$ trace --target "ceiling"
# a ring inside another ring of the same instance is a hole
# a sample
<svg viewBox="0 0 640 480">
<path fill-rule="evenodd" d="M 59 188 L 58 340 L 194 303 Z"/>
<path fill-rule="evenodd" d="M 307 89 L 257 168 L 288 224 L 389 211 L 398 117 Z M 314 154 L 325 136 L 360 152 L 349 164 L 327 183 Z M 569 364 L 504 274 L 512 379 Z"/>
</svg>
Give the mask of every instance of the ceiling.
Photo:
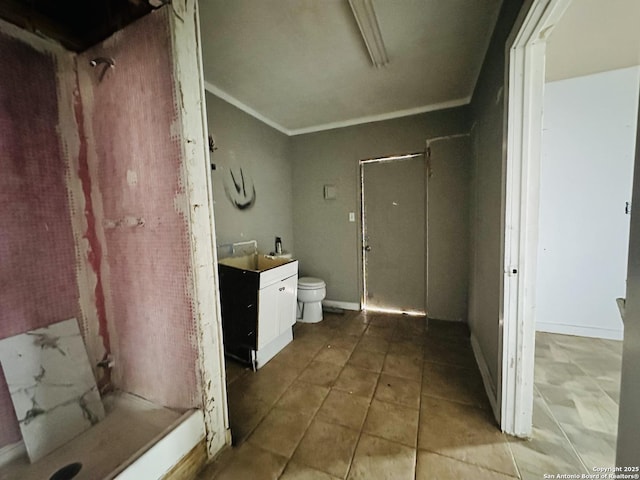
<svg viewBox="0 0 640 480">
<path fill-rule="evenodd" d="M 29 31 L 43 35 L 59 42 L 68 49 L 78 52 L 96 44 L 133 21 L 151 11 L 152 7 L 144 0 L 0 0 L 0 18 Z"/>
<path fill-rule="evenodd" d="M 623 68 L 640 64 L 640 0 L 573 0 L 563 16 L 550 35 L 547 44 L 546 76 L 548 81 L 553 81 Z"/>
<path fill-rule="evenodd" d="M 466 104 L 470 101 L 502 0 L 372 0 L 389 59 L 388 65 L 378 68 L 373 66 L 349 4 L 348 0 L 199 0 L 205 82 L 208 90 L 283 132 L 291 135 L 384 119 Z"/>
</svg>

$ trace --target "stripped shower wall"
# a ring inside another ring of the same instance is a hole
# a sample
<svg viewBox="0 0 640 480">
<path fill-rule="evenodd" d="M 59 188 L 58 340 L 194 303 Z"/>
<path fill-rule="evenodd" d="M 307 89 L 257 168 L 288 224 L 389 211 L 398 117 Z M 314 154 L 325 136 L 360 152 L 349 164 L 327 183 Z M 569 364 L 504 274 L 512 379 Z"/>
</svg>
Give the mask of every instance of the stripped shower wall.
<svg viewBox="0 0 640 480">
<path fill-rule="evenodd" d="M 196 281 L 191 269 L 194 233 L 189 231 L 190 193 L 183 177 L 194 172 L 194 157 L 186 154 L 185 144 L 196 145 L 184 132 L 185 100 L 175 73 L 176 25 L 180 20 L 169 5 L 151 13 L 100 44 L 77 56 L 0 21 L 0 332 L 0 339 L 75 316 L 79 322 L 92 365 L 100 385 L 130 392 L 162 405 L 183 409 L 202 406 L 201 349 L 213 348 L 218 341 L 219 317 L 209 314 L 211 347 L 197 344 L 207 334 L 197 328 L 202 299 L 196 306 L 193 291 Z M 0 449 L 21 439 L 4 377 L 0 371 Z M 107 355 L 114 360 L 111 374 L 95 364 Z M 114 59 L 115 67 L 100 63 L 93 68 L 89 61 L 98 57 Z M 216 433 L 224 430 L 223 420 L 208 424 Z M 204 162 L 195 169 L 202 178 L 207 170 Z M 214 269 L 211 265 L 211 290 L 215 299 Z M 222 393 L 217 393 L 216 411 L 220 412 Z M 208 384 L 222 382 L 221 378 L 206 377 Z M 205 244 L 215 245 L 210 236 Z"/>
<path fill-rule="evenodd" d="M 58 65 L 56 54 L 9 34 L 6 24 L 1 24 L 0 30 L 0 143 L 0 338 L 5 338 L 72 317 L 77 318 L 83 327 L 84 319 L 80 306 L 75 245 L 71 219 L 70 201 L 66 185 L 67 165 L 59 124 L 58 87 L 56 76 Z M 0 447 L 19 441 L 21 437 L 4 376 L 0 370 Z"/>
<path fill-rule="evenodd" d="M 114 380 L 117 387 L 165 406 L 187 408 L 200 405 L 196 366 L 197 362 L 196 327 L 189 288 L 190 270 L 190 247 L 187 218 L 188 200 L 183 179 L 184 163 L 178 106 L 173 75 L 173 62 L 169 28 L 170 8 L 164 8 L 150 14 L 77 57 L 77 65 L 87 147 L 88 181 L 91 185 L 98 240 L 102 247 L 102 279 L 112 352 L 115 361 Z M 113 60 L 114 67 L 104 62 L 92 67 L 90 61 L 97 58 Z"/>
</svg>

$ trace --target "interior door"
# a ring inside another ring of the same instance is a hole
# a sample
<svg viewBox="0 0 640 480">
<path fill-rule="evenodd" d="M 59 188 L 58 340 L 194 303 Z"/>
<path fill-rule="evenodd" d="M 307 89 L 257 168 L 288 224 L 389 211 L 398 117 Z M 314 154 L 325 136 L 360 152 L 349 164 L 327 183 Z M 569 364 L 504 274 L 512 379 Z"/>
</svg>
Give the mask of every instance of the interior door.
<svg viewBox="0 0 640 480">
<path fill-rule="evenodd" d="M 425 160 L 423 153 L 395 159 L 370 160 L 361 162 L 363 229 L 363 305 L 365 309 L 377 309 L 421 313 L 425 313 L 425 250 L 426 192 Z"/>
</svg>

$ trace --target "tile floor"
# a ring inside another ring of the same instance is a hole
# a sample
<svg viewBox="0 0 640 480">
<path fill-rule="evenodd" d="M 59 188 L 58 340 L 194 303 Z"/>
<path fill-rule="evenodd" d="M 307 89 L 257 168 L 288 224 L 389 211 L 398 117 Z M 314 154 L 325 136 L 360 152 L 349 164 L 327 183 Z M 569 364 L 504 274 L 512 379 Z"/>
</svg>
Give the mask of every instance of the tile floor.
<svg viewBox="0 0 640 480">
<path fill-rule="evenodd" d="M 473 479 L 543 478 L 543 473 L 583 473 L 588 462 L 605 462 L 598 455 L 601 442 L 608 445 L 612 419 L 587 412 L 608 403 L 601 394 L 614 401 L 616 386 L 601 362 L 593 362 L 586 353 L 574 362 L 567 355 L 576 349 L 567 338 L 539 335 L 538 355 L 542 366 L 537 368 L 533 439 L 527 442 L 502 435 L 493 418 L 469 342 L 468 329 L 462 324 L 398 315 L 347 312 L 343 315 L 326 314 L 323 323 L 295 326 L 295 340 L 256 374 L 228 361 L 227 374 L 230 415 L 234 444 L 197 477 L 202 480 L 247 479 Z M 565 383 L 555 362 L 563 363 L 572 381 L 588 383 L 592 396 L 576 396 L 576 385 Z M 584 418 L 596 435 L 586 438 L 583 425 L 571 421 Z M 617 346 L 606 342 L 597 346 L 619 356 Z M 596 368 L 593 378 L 580 366 Z M 568 412 L 572 401 L 580 415 Z M 569 364 L 582 369 L 583 380 Z M 599 386 L 601 393 L 587 378 Z"/>
<path fill-rule="evenodd" d="M 622 342 L 616 341 L 561 335 L 538 332 L 536 336 L 536 367 L 535 371 L 533 437 L 527 442 L 512 440 L 511 446 L 523 479 L 539 479 L 542 472 L 577 473 L 593 473 L 593 467 L 614 466 L 615 460 L 622 347 Z"/>
</svg>

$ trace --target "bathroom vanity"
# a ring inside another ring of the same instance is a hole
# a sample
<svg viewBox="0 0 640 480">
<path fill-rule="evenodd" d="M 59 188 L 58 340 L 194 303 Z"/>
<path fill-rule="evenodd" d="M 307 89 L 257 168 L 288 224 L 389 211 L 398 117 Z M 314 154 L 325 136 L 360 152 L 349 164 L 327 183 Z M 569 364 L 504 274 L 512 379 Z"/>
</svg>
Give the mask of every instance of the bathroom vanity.
<svg viewBox="0 0 640 480">
<path fill-rule="evenodd" d="M 296 320 L 298 261 L 253 253 L 245 255 L 219 259 L 219 266 L 222 318 L 225 354 L 252 366 L 254 370 L 262 367 L 293 339 L 292 327 Z"/>
</svg>

